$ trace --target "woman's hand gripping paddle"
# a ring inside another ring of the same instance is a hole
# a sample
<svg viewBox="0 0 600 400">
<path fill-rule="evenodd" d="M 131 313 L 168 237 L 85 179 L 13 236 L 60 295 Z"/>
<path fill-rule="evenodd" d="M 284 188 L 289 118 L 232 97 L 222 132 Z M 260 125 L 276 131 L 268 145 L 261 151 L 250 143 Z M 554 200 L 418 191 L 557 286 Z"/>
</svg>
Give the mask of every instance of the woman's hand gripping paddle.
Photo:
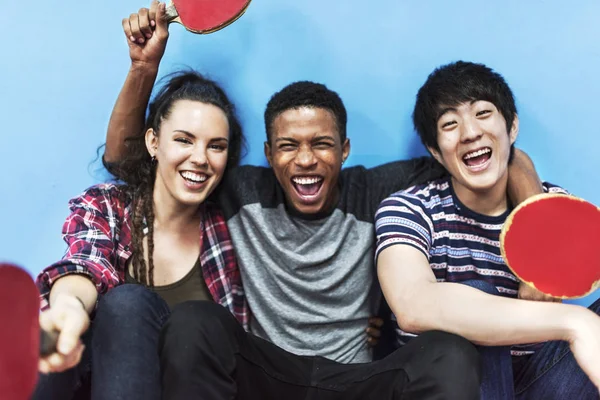
<svg viewBox="0 0 600 400">
<path fill-rule="evenodd" d="M 594 291 L 600 285 L 600 210 L 592 204 L 572 196 L 560 194 L 541 194 L 532 197 L 516 207 L 506 220 L 500 236 L 500 241 L 502 256 L 509 267 L 520 280 L 553 297 L 566 299 L 582 297 Z"/>
<path fill-rule="evenodd" d="M 205 34 L 217 31 L 227 26 L 239 18 L 246 10 L 251 0 L 172 0 L 166 8 L 166 17 L 169 22 L 178 22 L 191 32 Z"/>
</svg>

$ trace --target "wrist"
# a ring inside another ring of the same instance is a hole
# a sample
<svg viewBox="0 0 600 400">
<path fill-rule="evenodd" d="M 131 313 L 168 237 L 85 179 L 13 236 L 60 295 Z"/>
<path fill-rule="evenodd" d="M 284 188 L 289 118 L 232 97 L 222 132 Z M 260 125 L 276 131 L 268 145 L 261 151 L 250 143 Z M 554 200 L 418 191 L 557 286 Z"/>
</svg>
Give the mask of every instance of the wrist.
<svg viewBox="0 0 600 400">
<path fill-rule="evenodd" d="M 144 75 L 151 75 L 155 77 L 157 75 L 160 62 L 160 59 L 156 62 L 140 61 L 132 61 L 130 68 L 130 73 Z"/>
<path fill-rule="evenodd" d="M 582 331 L 590 325 L 589 318 L 598 318 L 595 314 L 589 310 L 583 307 L 575 305 L 565 305 L 570 309 L 566 319 L 564 327 L 565 327 L 564 337 L 561 339 L 571 343 L 575 342 Z"/>
<path fill-rule="evenodd" d="M 68 294 L 64 293 L 66 294 L 58 294 L 53 304 L 62 303 L 71 307 L 80 307 L 84 310 L 86 314 L 88 313 L 87 308 L 83 300 L 78 296 L 72 294 Z"/>
</svg>

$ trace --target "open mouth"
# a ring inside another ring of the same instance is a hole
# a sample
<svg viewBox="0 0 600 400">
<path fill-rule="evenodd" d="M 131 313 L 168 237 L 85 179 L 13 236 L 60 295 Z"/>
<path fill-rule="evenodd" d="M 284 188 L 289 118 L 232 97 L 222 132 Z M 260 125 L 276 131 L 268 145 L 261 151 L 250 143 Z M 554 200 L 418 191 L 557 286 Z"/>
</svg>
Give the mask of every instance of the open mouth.
<svg viewBox="0 0 600 400">
<path fill-rule="evenodd" d="M 320 176 L 296 176 L 291 179 L 292 184 L 300 198 L 305 202 L 308 203 L 312 202 L 316 200 L 320 192 L 324 182 L 324 178 Z"/>
<path fill-rule="evenodd" d="M 484 147 L 465 154 L 462 158 L 463 163 L 470 169 L 479 170 L 485 167 L 490 159 L 492 155 L 492 149 L 488 147 Z"/>
<path fill-rule="evenodd" d="M 186 171 L 181 171 L 180 174 L 184 180 L 186 186 L 192 189 L 197 189 L 202 188 L 204 184 L 208 179 L 209 175 L 200 172 Z"/>
</svg>

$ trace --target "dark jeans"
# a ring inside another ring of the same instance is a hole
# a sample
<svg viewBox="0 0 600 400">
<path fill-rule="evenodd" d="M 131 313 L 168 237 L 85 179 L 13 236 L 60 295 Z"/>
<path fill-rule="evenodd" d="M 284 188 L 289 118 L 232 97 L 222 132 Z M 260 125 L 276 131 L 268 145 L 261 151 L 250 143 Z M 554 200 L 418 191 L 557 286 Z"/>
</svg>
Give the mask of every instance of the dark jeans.
<svg viewBox="0 0 600 400">
<path fill-rule="evenodd" d="M 468 341 L 455 335 L 441 332 L 427 332 L 383 360 L 364 364 L 345 365 L 320 357 L 297 356 L 246 332 L 226 309 L 212 302 L 185 302 L 175 307 L 162 332 L 159 346 L 162 372 L 163 398 L 167 400 L 184 399 L 222 400 L 227 399 L 248 400 L 295 400 L 306 399 L 339 400 L 438 399 L 479 399 L 479 360 L 476 350 Z"/>
<path fill-rule="evenodd" d="M 495 399 L 510 399 L 514 398 L 519 400 L 540 399 L 548 400 L 571 399 L 591 400 L 600 398 L 598 391 L 576 362 L 567 342 L 559 341 L 551 341 L 545 343 L 534 355 L 518 357 L 512 362 L 508 347 L 479 347 L 482 364 L 482 399 L 486 400 Z M 463 283 L 491 294 L 498 294 L 496 288 L 487 282 L 479 281 L 469 281 Z M 591 305 L 590 309 L 600 315 L 600 299 Z"/>
<path fill-rule="evenodd" d="M 125 284 L 115 288 L 100 298 L 91 329 L 84 335 L 85 353 L 79 365 L 65 372 L 46 375 L 41 375 L 33 399 L 48 400 L 66 400 L 76 398 L 88 398 L 79 388 L 83 380 L 93 371 L 91 385 L 91 396 L 92 400 L 107 399 L 113 400 L 128 399 L 160 400 L 160 382 L 159 359 L 157 350 L 160 331 L 170 313 L 169 307 L 158 295 L 141 285 Z"/>
</svg>

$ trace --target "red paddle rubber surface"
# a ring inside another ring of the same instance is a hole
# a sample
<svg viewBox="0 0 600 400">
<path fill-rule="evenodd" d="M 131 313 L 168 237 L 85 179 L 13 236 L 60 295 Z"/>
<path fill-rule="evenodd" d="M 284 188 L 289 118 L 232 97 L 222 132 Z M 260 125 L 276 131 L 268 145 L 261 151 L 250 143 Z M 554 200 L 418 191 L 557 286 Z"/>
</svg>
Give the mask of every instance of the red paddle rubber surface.
<svg viewBox="0 0 600 400">
<path fill-rule="evenodd" d="M 173 0 L 173 2 L 183 25 L 189 30 L 197 32 L 210 32 L 227 25 L 238 17 L 246 8 L 251 0 Z"/>
<path fill-rule="evenodd" d="M 507 221 L 501 235 L 503 255 L 508 265 L 521 280 L 530 283 L 542 292 L 561 298 L 571 298 L 582 297 L 594 290 L 600 278 L 600 212 L 596 206 L 571 196 L 561 195 L 539 195 L 516 208 Z"/>
<path fill-rule="evenodd" d="M 39 341 L 39 294 L 32 279 L 27 272 L 13 265 L 0 264 L 0 399 L 5 400 L 25 400 L 30 398 L 37 380 L 38 373 Z"/>
</svg>

